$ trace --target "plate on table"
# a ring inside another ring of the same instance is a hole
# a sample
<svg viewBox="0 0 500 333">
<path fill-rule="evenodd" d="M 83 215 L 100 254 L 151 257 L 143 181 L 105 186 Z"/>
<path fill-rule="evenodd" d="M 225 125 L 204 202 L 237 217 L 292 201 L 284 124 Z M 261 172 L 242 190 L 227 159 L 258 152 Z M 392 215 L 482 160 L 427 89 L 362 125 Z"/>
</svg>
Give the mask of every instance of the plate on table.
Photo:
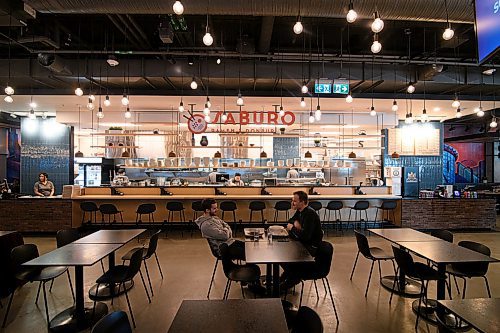
<svg viewBox="0 0 500 333">
<path fill-rule="evenodd" d="M 264 228 L 244 228 L 244 233 L 245 237 L 253 237 L 255 233 L 258 233 L 261 238 L 264 234 Z"/>
</svg>

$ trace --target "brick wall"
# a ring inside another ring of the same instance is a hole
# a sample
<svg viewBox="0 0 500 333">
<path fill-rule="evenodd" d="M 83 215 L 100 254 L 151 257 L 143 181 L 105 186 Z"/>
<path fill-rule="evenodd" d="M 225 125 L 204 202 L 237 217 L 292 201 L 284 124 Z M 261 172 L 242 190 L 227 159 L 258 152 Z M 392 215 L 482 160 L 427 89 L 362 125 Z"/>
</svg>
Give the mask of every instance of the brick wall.
<svg viewBox="0 0 500 333">
<path fill-rule="evenodd" d="M 58 230 L 70 228 L 72 221 L 72 200 L 68 199 L 42 199 L 0 200 L 0 230 L 14 230 L 22 232 L 57 232 Z"/>
<path fill-rule="evenodd" d="M 419 229 L 494 229 L 496 222 L 495 200 L 489 199 L 402 199 L 402 227 L 407 227 Z"/>
</svg>

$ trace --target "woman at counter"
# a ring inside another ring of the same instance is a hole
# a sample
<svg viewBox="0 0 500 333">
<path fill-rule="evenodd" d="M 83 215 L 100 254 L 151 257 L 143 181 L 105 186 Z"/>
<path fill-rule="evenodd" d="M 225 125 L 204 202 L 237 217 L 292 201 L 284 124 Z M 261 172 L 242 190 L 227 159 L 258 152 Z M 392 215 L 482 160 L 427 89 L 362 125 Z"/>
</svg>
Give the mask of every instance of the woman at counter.
<svg viewBox="0 0 500 333">
<path fill-rule="evenodd" d="M 245 186 L 244 182 L 241 179 L 241 174 L 236 172 L 234 178 L 231 178 L 228 183 L 228 186 Z"/>
<path fill-rule="evenodd" d="M 48 179 L 48 174 L 42 171 L 39 175 L 39 181 L 37 181 L 34 185 L 34 193 L 36 196 L 45 197 L 53 196 L 55 191 L 54 184 L 50 181 Z"/>
</svg>

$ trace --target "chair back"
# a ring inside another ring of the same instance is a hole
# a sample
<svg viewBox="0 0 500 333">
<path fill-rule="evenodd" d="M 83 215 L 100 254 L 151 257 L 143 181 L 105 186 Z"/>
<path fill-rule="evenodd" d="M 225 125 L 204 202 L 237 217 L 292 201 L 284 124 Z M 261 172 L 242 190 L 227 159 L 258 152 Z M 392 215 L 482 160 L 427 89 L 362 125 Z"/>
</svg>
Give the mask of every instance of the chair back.
<svg viewBox="0 0 500 333">
<path fill-rule="evenodd" d="M 369 202 L 365 200 L 361 200 L 356 202 L 353 208 L 356 210 L 365 210 L 369 208 Z"/>
<path fill-rule="evenodd" d="M 432 230 L 431 232 L 431 236 L 433 236 L 439 238 L 448 242 L 453 243 L 453 235 L 450 231 L 446 230 Z"/>
<path fill-rule="evenodd" d="M 127 279 L 132 279 L 139 271 L 142 263 L 143 257 L 143 253 L 142 248 L 139 248 L 135 249 L 131 256 L 130 261 L 126 275 Z"/>
<path fill-rule="evenodd" d="M 396 209 L 397 205 L 397 202 L 394 200 L 385 200 L 382 202 L 381 209 L 386 210 L 392 210 Z"/>
<path fill-rule="evenodd" d="M 103 214 L 115 214 L 120 213 L 114 204 L 103 204 L 99 206 L 99 211 Z"/>
<path fill-rule="evenodd" d="M 85 202 L 81 202 L 80 205 L 81 210 L 85 212 L 94 212 L 99 211 L 99 209 L 97 205 L 93 202 L 87 201 L 83 201 Z"/>
<path fill-rule="evenodd" d="M 128 317 L 126 313 L 122 311 L 116 311 L 108 314 L 98 321 L 92 329 L 92 333 L 132 333 L 132 329 L 130 325 Z"/>
<path fill-rule="evenodd" d="M 236 202 L 232 201 L 222 201 L 220 204 L 220 209 L 223 211 L 235 211 L 237 208 Z"/>
<path fill-rule="evenodd" d="M 200 200 L 196 200 L 198 201 L 193 201 L 191 205 L 192 210 L 198 212 L 202 212 L 204 211 L 202 205 L 202 201 Z"/>
<path fill-rule="evenodd" d="M 139 214 L 150 214 L 155 212 L 156 210 L 156 205 L 153 203 L 148 203 L 144 204 L 140 204 L 137 209 L 136 213 Z"/>
<path fill-rule="evenodd" d="M 400 272 L 400 274 L 404 274 L 410 276 L 408 277 L 413 277 L 415 276 L 414 271 L 414 262 L 412 257 L 410 254 L 403 250 L 398 247 L 392 246 L 393 251 L 395 260 L 399 268 Z"/>
<path fill-rule="evenodd" d="M 146 259 L 151 257 L 156 251 L 157 249 L 158 239 L 161 232 L 161 230 L 158 230 L 151 236 L 149 242 L 146 255 L 145 256 Z"/>
<path fill-rule="evenodd" d="M 309 205 L 313 210 L 318 211 L 322 209 L 323 208 L 321 202 L 317 201 L 312 201 L 308 203 L 308 207 Z"/>
<path fill-rule="evenodd" d="M 277 210 L 281 211 L 290 210 L 291 208 L 291 202 L 289 201 L 277 201 L 275 204 L 274 208 Z"/>
<path fill-rule="evenodd" d="M 73 228 L 69 229 L 59 230 L 56 235 L 57 248 L 62 247 L 75 241 L 79 239 L 80 235 L 77 229 Z"/>
<path fill-rule="evenodd" d="M 180 211 L 184 210 L 184 207 L 182 202 L 178 201 L 169 201 L 171 202 L 167 202 L 166 207 L 167 210 L 174 211 Z"/>
<path fill-rule="evenodd" d="M 315 266 L 313 274 L 306 274 L 308 275 L 312 275 L 315 279 L 319 279 L 326 278 L 330 272 L 333 254 L 334 249 L 332 244 L 326 241 L 322 241 L 318 247 L 315 258 Z"/>
<path fill-rule="evenodd" d="M 220 253 L 220 247 L 214 243 L 211 242 L 210 239 L 207 238 L 207 241 L 210 249 L 213 256 L 218 259 L 222 259 Z"/>
<path fill-rule="evenodd" d="M 369 259 L 373 258 L 372 254 L 371 254 L 367 237 L 364 234 L 357 230 L 354 230 L 355 235 L 359 252 L 365 257 Z"/>
<path fill-rule="evenodd" d="M 259 211 L 264 210 L 266 209 L 266 205 L 265 202 L 261 201 L 251 201 L 249 205 L 249 209 L 255 211 Z"/>
<path fill-rule="evenodd" d="M 233 262 L 229 252 L 228 246 L 226 243 L 222 243 L 219 247 L 220 259 L 222 261 L 223 267 L 224 272 L 226 277 L 229 278 L 230 273 L 238 266 Z"/>
<path fill-rule="evenodd" d="M 39 253 L 36 245 L 34 244 L 24 244 L 14 247 L 11 251 L 11 258 L 13 265 L 17 268 L 24 263 L 36 258 L 39 257 Z"/>
<path fill-rule="evenodd" d="M 305 306 L 301 306 L 298 311 L 291 331 L 293 333 L 323 333 L 323 325 L 321 319 L 317 313 L 309 307 Z"/>
<path fill-rule="evenodd" d="M 474 276 L 478 277 L 486 275 L 489 267 L 489 263 L 478 262 L 476 263 L 463 263 L 451 264 L 454 269 L 462 272 L 469 276 Z M 459 241 L 458 245 L 471 250 L 478 252 L 487 256 L 491 256 L 491 250 L 486 246 L 482 244 L 476 242 L 470 241 Z"/>
<path fill-rule="evenodd" d="M 341 201 L 329 201 L 326 208 L 329 210 L 341 210 L 343 207 L 343 202 Z"/>
</svg>

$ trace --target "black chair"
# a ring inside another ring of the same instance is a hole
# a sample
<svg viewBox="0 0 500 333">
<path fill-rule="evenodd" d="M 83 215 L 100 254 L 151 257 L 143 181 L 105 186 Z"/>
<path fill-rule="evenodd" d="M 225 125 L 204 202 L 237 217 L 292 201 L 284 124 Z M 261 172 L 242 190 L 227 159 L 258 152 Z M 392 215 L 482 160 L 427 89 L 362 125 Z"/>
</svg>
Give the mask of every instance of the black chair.
<svg viewBox="0 0 500 333">
<path fill-rule="evenodd" d="M 12 263 L 16 269 L 15 278 L 22 283 L 27 282 L 39 282 L 39 284 L 35 304 L 37 304 L 39 297 L 41 287 L 43 287 L 43 293 L 47 324 L 49 325 L 50 321 L 46 293 L 45 284 L 50 281 L 69 271 L 68 268 L 63 266 L 44 267 L 28 266 L 22 266 L 22 264 L 38 257 L 39 253 L 36 244 L 23 244 L 12 249 L 11 254 Z M 15 291 L 13 291 L 10 296 L 2 327 L 5 327 L 8 316 L 13 299 Z M 68 279 L 70 288 L 74 298 L 72 283 L 68 272 Z"/>
<path fill-rule="evenodd" d="M 382 220 L 380 220 L 382 223 L 382 228 L 384 225 L 384 220 L 386 214 L 387 216 L 387 221 L 393 223 L 394 225 L 395 217 L 395 211 L 397 207 L 397 201 L 395 200 L 384 200 L 381 205 L 381 206 L 376 207 L 376 209 L 375 220 L 378 221 L 378 213 L 380 209 L 382 212 Z M 392 216 L 392 221 L 391 222 L 390 216 L 391 214 Z"/>
<path fill-rule="evenodd" d="M 130 263 L 128 266 L 122 265 L 118 265 L 111 268 L 105 273 L 96 280 L 97 286 L 97 290 L 101 284 L 118 284 L 118 293 L 122 285 L 123 285 L 128 306 L 131 316 L 134 329 L 136 326 L 128 295 L 128 292 L 125 286 L 125 283 L 133 280 L 135 276 L 139 273 L 149 302 L 151 304 L 151 300 L 140 268 L 143 260 L 143 254 L 142 249 L 136 249 L 130 258 Z M 95 312 L 96 300 L 94 300 L 93 315 Z M 113 304 L 114 297 L 112 297 L 111 304 Z"/>
<path fill-rule="evenodd" d="M 351 274 L 350 279 L 351 281 L 357 264 L 358 258 L 360 253 L 368 260 L 372 261 L 370 271 L 369 277 L 366 288 L 365 293 L 366 298 L 372 274 L 373 267 L 375 262 L 377 262 L 379 271 L 379 276 L 381 280 L 382 276 L 380 262 L 381 261 L 389 260 L 393 263 L 394 273 L 396 270 L 394 263 L 394 256 L 385 253 L 383 249 L 376 247 L 370 247 L 368 241 L 367 237 L 362 233 L 357 230 L 354 230 L 356 238 L 358 249 L 357 255 L 354 264 Z"/>
<path fill-rule="evenodd" d="M 454 238 L 453 233 L 447 230 L 443 230 L 439 229 L 441 230 L 432 230 L 430 234 L 435 237 L 439 238 L 448 242 L 453 243 Z"/>
<path fill-rule="evenodd" d="M 252 264 L 247 264 L 243 265 L 237 264 L 233 262 L 233 258 L 230 257 L 228 246 L 226 243 L 220 244 L 219 250 L 224 271 L 227 281 L 224 293 L 223 299 L 228 299 L 229 294 L 232 281 L 233 282 L 256 283 L 259 281 L 261 272 L 259 266 Z M 241 290 L 243 298 L 245 298 L 242 285 Z"/>
<path fill-rule="evenodd" d="M 202 205 L 202 201 L 200 200 L 196 200 L 198 201 L 193 201 L 191 204 L 191 208 L 193 212 L 193 221 L 197 219 L 199 214 L 202 215 L 204 212 Z"/>
<path fill-rule="evenodd" d="M 488 295 L 491 299 L 491 294 L 488 280 L 486 276 L 489 267 L 489 263 L 455 263 L 447 266 L 447 273 L 451 274 L 454 277 L 462 278 L 463 282 L 462 298 L 466 298 L 465 297 L 467 282 L 467 278 L 480 277 L 484 279 Z M 482 244 L 470 241 L 460 241 L 458 245 L 471 250 L 478 252 L 487 256 L 491 256 L 491 250 L 486 246 Z"/>
<path fill-rule="evenodd" d="M 334 200 L 336 201 L 329 201 L 326 207 L 325 206 L 324 219 L 323 217 L 324 222 L 328 223 L 328 225 L 331 221 L 331 212 L 333 212 L 334 216 L 335 222 L 339 224 L 339 227 L 342 232 L 342 218 L 341 211 L 343 208 L 343 203 L 342 201 L 338 201 Z M 327 236 L 328 234 L 328 227 L 327 229 Z"/>
<path fill-rule="evenodd" d="M 252 215 L 254 211 L 259 212 L 260 210 L 261 216 L 261 221 L 264 225 L 265 220 L 264 217 L 264 210 L 266 209 L 266 205 L 264 201 L 252 201 L 249 203 L 249 207 L 250 213 L 249 222 L 251 223 L 253 222 Z"/>
<path fill-rule="evenodd" d="M 187 222 L 186 221 L 185 219 L 184 208 L 185 210 L 183 203 L 179 201 L 169 201 L 171 202 L 167 202 L 166 207 L 168 213 L 167 218 L 164 222 L 165 225 L 165 223 L 170 224 L 174 223 L 173 221 L 175 212 L 177 212 L 179 216 L 179 221 L 183 223 Z M 181 228 L 181 235 L 183 238 L 183 228 Z M 168 230 L 169 229 L 165 228 L 166 232 L 166 236 L 168 234 Z"/>
<path fill-rule="evenodd" d="M 121 221 L 123 224 L 123 220 L 122 211 L 118 210 L 116 206 L 113 204 L 103 204 L 99 206 L 99 210 L 101 213 L 102 219 L 102 223 L 105 223 L 105 216 L 108 216 L 108 222 L 109 224 L 114 223 L 116 223 L 116 215 L 119 214 L 120 216 Z M 113 220 L 111 223 L 111 216 L 113 216 Z"/>
<path fill-rule="evenodd" d="M 74 228 L 69 228 L 71 229 L 67 229 L 59 230 L 56 235 L 56 239 L 57 247 L 59 248 L 71 243 L 74 242 L 80 238 L 80 234 L 78 230 Z M 100 262 L 103 274 L 105 271 L 103 261 L 101 258 Z M 52 287 L 53 281 L 52 282 L 49 291 L 51 291 Z"/>
<path fill-rule="evenodd" d="M 427 303 L 427 293 L 429 281 L 435 281 L 444 280 L 445 284 L 448 284 L 446 278 L 446 274 L 441 274 L 436 270 L 425 264 L 413 261 L 413 259 L 411 255 L 398 247 L 392 246 L 395 260 L 398 266 L 396 273 L 397 277 L 399 272 L 412 279 L 419 281 L 421 284 L 421 288 L 418 307 L 420 309 L 423 301 Z M 397 279 L 395 279 L 391 291 L 391 296 L 389 302 L 391 304 Z M 416 317 L 415 329 L 417 330 L 420 313 L 418 310 Z M 451 294 L 448 295 L 451 299 Z"/>
<path fill-rule="evenodd" d="M 364 200 L 361 200 L 356 202 L 354 206 L 350 207 L 349 214 L 349 224 L 351 221 L 351 214 L 354 209 L 355 214 L 354 215 L 354 225 L 359 224 L 359 228 L 363 222 L 362 214 L 363 212 L 365 213 L 364 228 L 366 229 L 368 218 L 367 209 L 368 209 L 370 205 L 368 201 Z"/>
<path fill-rule="evenodd" d="M 130 325 L 128 317 L 126 313 L 122 311 L 116 311 L 108 314 L 99 320 L 92 329 L 91 333 L 132 333 L 132 329 Z"/>
<path fill-rule="evenodd" d="M 234 230 L 234 234 L 236 237 L 237 231 L 237 223 L 236 215 L 235 211 L 237 210 L 237 205 L 235 201 L 222 201 L 219 207 L 222 212 L 221 218 L 224 220 L 225 212 L 232 212 L 233 218 Z"/>
<path fill-rule="evenodd" d="M 320 211 L 323 208 L 322 203 L 319 201 L 310 201 L 308 204 L 309 208 L 310 207 L 318 213 L 318 216 Z"/>
<path fill-rule="evenodd" d="M 294 320 L 294 323 L 291 329 L 291 333 L 323 333 L 324 328 L 321 319 L 317 313 L 309 307 L 305 306 L 301 306 L 298 311 L 296 316 Z"/>
<path fill-rule="evenodd" d="M 338 316 L 336 308 L 328 279 L 328 275 L 330 272 L 333 255 L 333 246 L 330 242 L 322 241 L 319 246 L 317 250 L 314 265 L 312 265 L 310 269 L 302 271 L 300 275 L 301 283 L 301 291 L 299 307 L 300 308 L 302 304 L 302 300 L 304 285 L 304 281 L 311 280 L 314 282 L 317 293 L 316 280 L 322 280 L 328 289 L 328 291 L 332 304 L 337 322 L 339 322 Z"/>
<path fill-rule="evenodd" d="M 213 271 L 209 287 L 207 295 L 207 299 L 209 299 L 211 290 L 218 265 L 219 261 L 222 259 L 219 253 L 219 249 L 211 245 L 211 244 L 207 239 L 209 247 L 213 256 L 217 259 L 216 260 Z"/>
<path fill-rule="evenodd" d="M 286 218 L 287 223 L 289 219 L 289 211 L 291 208 L 291 202 L 289 201 L 277 201 L 274 206 L 274 223 L 277 223 L 278 221 L 280 211 L 281 212 L 285 212 Z"/>
<path fill-rule="evenodd" d="M 154 224 L 154 213 L 156 210 L 156 205 L 153 203 L 148 203 L 144 204 L 140 204 L 137 208 L 136 213 L 136 224 L 142 223 L 142 215 L 148 215 L 148 221 L 149 223 L 153 222 Z"/>
<path fill-rule="evenodd" d="M 87 201 L 85 201 L 80 203 L 80 207 L 82 211 L 82 224 L 86 223 L 85 222 L 85 218 L 87 213 L 89 214 L 89 218 L 86 222 L 90 224 L 93 220 L 96 224 L 97 222 L 97 213 L 99 210 L 98 206 L 93 202 Z"/>
<path fill-rule="evenodd" d="M 144 265 L 146 272 L 147 277 L 151 292 L 151 296 L 154 296 L 153 290 L 149 273 L 147 264 L 147 260 L 151 258 L 154 255 L 162 280 L 163 280 L 163 275 L 156 251 L 157 249 L 158 240 L 161 229 L 153 234 L 150 238 L 149 242 L 148 247 L 143 247 L 141 248 L 137 247 L 132 249 L 122 256 L 122 261 L 129 261 L 136 250 L 142 250 L 142 260 L 144 261 Z"/>
</svg>

